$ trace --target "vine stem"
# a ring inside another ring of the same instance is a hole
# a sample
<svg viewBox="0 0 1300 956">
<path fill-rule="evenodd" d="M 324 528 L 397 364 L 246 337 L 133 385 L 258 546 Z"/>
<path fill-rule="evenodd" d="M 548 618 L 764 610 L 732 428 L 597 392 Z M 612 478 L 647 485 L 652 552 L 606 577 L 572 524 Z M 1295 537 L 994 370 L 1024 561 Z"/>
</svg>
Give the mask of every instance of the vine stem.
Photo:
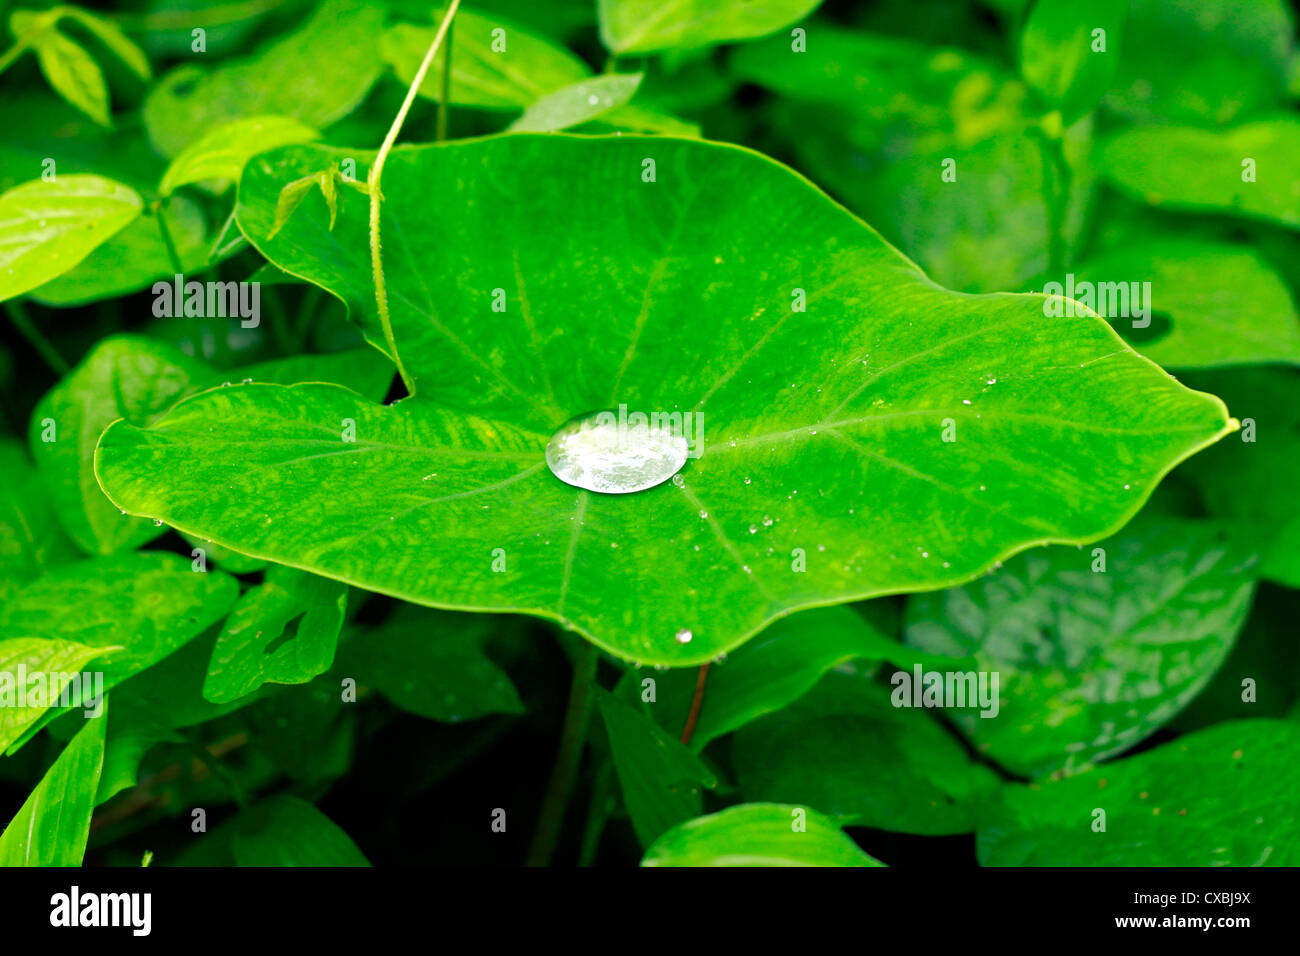
<svg viewBox="0 0 1300 956">
<path fill-rule="evenodd" d="M 1048 215 L 1049 275 L 1055 279 L 1059 279 L 1066 266 L 1066 251 L 1065 230 L 1069 207 L 1072 172 L 1064 150 L 1064 142 L 1062 136 L 1049 134 L 1043 137 L 1044 166 L 1050 169 L 1050 176 L 1045 175 L 1044 180 Z M 1047 185 L 1050 177 L 1051 185 Z"/>
<path fill-rule="evenodd" d="M 682 744 L 688 745 L 692 739 L 698 720 L 701 709 L 708 672 L 710 664 L 706 662 L 699 667 L 696 686 L 691 706 L 681 738 Z"/>
<path fill-rule="evenodd" d="M 526 859 L 526 866 L 548 866 L 554 853 L 570 800 L 585 745 L 587 730 L 592 708 L 592 693 L 595 682 L 597 655 L 595 646 L 580 638 L 574 658 L 570 694 L 562 728 L 560 744 L 539 815 L 536 829 Z"/>
<path fill-rule="evenodd" d="M 166 252 L 175 275 L 180 275 L 184 273 L 184 267 L 170 230 L 166 222 L 165 213 L 166 201 L 158 200 L 153 203 L 153 211 Z"/>
<path fill-rule="evenodd" d="M 70 371 L 70 365 L 59 353 L 32 322 L 22 304 L 15 299 L 4 302 L 4 307 L 14 325 L 19 332 L 58 376 L 62 377 Z"/>
<path fill-rule="evenodd" d="M 441 142 L 446 141 L 449 123 L 452 67 L 451 63 L 453 40 L 453 29 L 449 27 L 443 52 L 443 65 L 441 93 L 437 114 L 436 141 Z"/>
<path fill-rule="evenodd" d="M 368 180 L 370 204 L 369 208 L 370 246 L 377 308 L 387 347 L 397 367 L 408 393 L 414 394 L 413 383 L 399 355 L 392 327 L 382 263 L 380 232 L 380 210 L 383 199 L 380 187 L 383 167 L 442 41 L 449 31 L 453 19 L 460 5 L 460 0 L 452 0 L 447 12 L 416 73 L 405 98 L 383 142 L 369 171 Z"/>
</svg>

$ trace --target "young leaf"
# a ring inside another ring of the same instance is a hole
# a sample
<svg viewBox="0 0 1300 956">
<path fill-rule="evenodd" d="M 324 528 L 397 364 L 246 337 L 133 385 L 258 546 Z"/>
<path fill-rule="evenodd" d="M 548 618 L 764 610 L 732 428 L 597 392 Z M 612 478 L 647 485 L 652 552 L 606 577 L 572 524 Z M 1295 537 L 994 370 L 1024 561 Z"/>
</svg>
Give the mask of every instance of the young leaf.
<svg viewBox="0 0 1300 956">
<path fill-rule="evenodd" d="M 1285 282 L 1258 253 L 1242 245 L 1181 239 L 1171 234 L 1155 240 L 1119 247 L 1075 267 L 1076 280 L 1092 282 L 1101 290 L 1102 284 L 1120 282 L 1119 291 L 1130 293 L 1117 300 L 1122 312 L 1109 316 L 1099 299 L 1096 307 L 1138 351 L 1167 368 L 1195 368 L 1275 362 L 1300 363 L 1300 319 Z M 1148 315 L 1136 316 L 1132 307 L 1124 308 L 1125 297 L 1131 304 L 1133 287 L 1142 290 L 1138 278 L 1149 285 Z M 1154 330 L 1161 321 L 1169 321 L 1168 331 L 1148 341 L 1142 339 L 1144 327 Z"/>
<path fill-rule="evenodd" d="M 101 715 L 87 722 L 62 752 L 0 836 L 0 866 L 81 866 L 88 839 L 92 813 L 104 756 L 105 717 Z"/>
<path fill-rule="evenodd" d="M 1276 222 L 1300 229 L 1300 176 L 1295 157 L 1300 154 L 1300 117 L 1279 115 L 1221 131 L 1177 126 L 1139 127 L 1124 129 L 1107 140 L 1100 150 L 1099 167 L 1103 176 L 1126 193 L 1151 205 L 1176 209 L 1208 210 Z"/>
<path fill-rule="evenodd" d="M 1296 769 L 1300 764 L 1300 723 L 1271 720 L 1231 721 L 1181 738 L 1140 755 L 1109 763 L 1077 776 L 1043 781 L 1033 786 L 1008 785 L 978 836 L 978 857 L 984 866 L 1172 866 L 1195 867 L 1296 866 L 1300 823 L 1295 804 Z"/>
<path fill-rule="evenodd" d="M 53 28 L 41 32 L 33 42 L 33 48 L 41 69 L 53 89 L 72 105 L 82 111 L 100 125 L 107 127 L 111 124 L 108 87 L 101 68 L 84 48 Z"/>
<path fill-rule="evenodd" d="M 982 806 L 998 787 L 999 778 L 987 767 L 972 761 L 961 744 L 927 712 L 896 707 L 890 687 L 858 676 L 831 672 L 808 694 L 789 707 L 749 725 L 737 734 L 730 751 L 741 792 L 747 801 L 791 803 L 813 807 L 847 825 L 862 825 L 895 832 L 938 835 L 974 832 Z"/>
<path fill-rule="evenodd" d="M 72 269 L 100 245 L 139 217 L 143 205 L 139 194 L 123 184 L 94 175 L 64 175 L 53 181 L 38 180 L 21 184 L 0 195 L 0 301 L 20 295 Z"/>
<path fill-rule="evenodd" d="M 171 162 L 158 187 L 160 195 L 167 196 L 183 185 L 208 180 L 237 182 L 245 164 L 253 155 L 286 144 L 307 142 L 319 137 L 319 131 L 293 118 L 280 116 L 258 116 L 235 120 L 219 126 L 187 147 Z"/>
<path fill-rule="evenodd" d="M 773 620 L 800 608 L 959 583 L 1033 543 L 1090 540 L 1113 531 L 1134 514 L 1167 469 L 1235 428 L 1217 399 L 1188 391 L 1126 347 L 1100 318 L 1051 318 L 1050 300 L 1034 295 L 960 296 L 937 287 L 871 230 L 784 167 L 746 150 L 686 139 L 520 135 L 393 151 L 385 179 L 386 262 L 394 334 L 417 394 L 394 406 L 376 406 L 338 388 L 239 386 L 195 396 L 146 428 L 118 422 L 101 439 L 97 467 L 101 485 L 118 506 L 241 551 L 412 601 L 452 609 L 513 610 L 553 618 L 624 658 L 675 665 L 699 663 L 736 647 Z M 290 147 L 252 161 L 240 186 L 239 226 L 271 260 L 353 302 L 377 343 L 365 204 L 344 201 L 333 233 L 320 206 L 306 206 L 268 241 L 280 187 L 338 154 L 322 147 Z M 630 409 L 705 412 L 705 444 L 675 482 L 629 496 L 576 490 L 547 470 L 545 448 L 555 429 L 577 415 L 626 403 Z M 647 159 L 657 160 L 657 181 L 642 181 Z"/>
<path fill-rule="evenodd" d="M 798 22 L 819 6 L 822 0 L 722 0 L 597 0 L 601 38 L 606 47 L 617 55 L 642 54 L 672 49 L 690 49 L 764 36 Z"/>
<path fill-rule="evenodd" d="M 803 866 L 834 867 L 872 867 L 884 865 L 860 850 L 835 822 L 812 810 L 803 807 L 755 803 L 744 804 L 681 824 L 661 836 L 645 853 L 641 866 L 706 867 L 770 867 Z"/>
<path fill-rule="evenodd" d="M 246 592 L 224 625 L 213 652 L 203 691 L 204 698 L 215 703 L 229 702 L 249 694 L 266 682 L 286 684 L 304 683 L 329 669 L 333 661 L 336 643 L 343 624 L 347 601 L 347 587 L 323 578 L 282 567 L 272 567 L 267 573 L 264 583 Z"/>
<path fill-rule="evenodd" d="M 57 8 L 63 18 L 74 22 L 91 34 L 142 81 L 148 81 L 151 76 L 151 70 L 147 58 L 141 49 L 112 21 L 75 6 L 62 6 Z"/>
<path fill-rule="evenodd" d="M 90 646 L 66 640 L 16 637 L 0 638 L 0 752 L 4 751 L 52 706 L 57 706 L 64 689 L 89 662 L 117 648 Z M 48 695 L 34 700 L 25 679 L 34 676 L 49 678 Z"/>
<path fill-rule="evenodd" d="M 570 51 L 508 21 L 461 8 L 454 21 L 450 96 L 452 104 L 492 109 L 515 109 L 527 107 L 544 95 L 589 78 L 590 69 Z M 404 86 L 410 86 L 436 32 L 436 27 L 396 23 L 380 36 L 379 53 Z M 442 55 L 435 58 L 419 91 L 422 97 L 439 101 L 442 91 Z M 440 23 L 443 15 L 435 10 L 432 23 Z"/>
<path fill-rule="evenodd" d="M 263 801 L 236 819 L 232 841 L 232 849 L 236 865 L 243 867 L 365 867 L 370 865 L 364 855 L 347 834 L 313 805 L 299 798 L 287 795 L 279 795 Z"/>
<path fill-rule="evenodd" d="M 1014 772 L 1032 774 L 1073 767 L 1115 754 L 1141 741 L 1167 722 L 1205 686 L 1228 654 L 1245 619 L 1254 588 L 1255 558 L 1229 542 L 1218 526 L 1175 519 L 1143 519 L 1091 551 L 1060 548 L 1020 555 L 998 573 L 956 590 L 912 596 L 908 604 L 906 643 L 932 653 L 975 656 L 979 670 L 999 675 L 1000 710 L 995 720 L 971 713 L 952 713 L 952 720 L 982 752 Z"/>
<path fill-rule="evenodd" d="M 1122 37 L 1129 0 L 1036 0 L 1025 23 L 1020 40 L 1020 70 L 1027 83 L 1051 106 L 1061 112 L 1064 125 L 1070 125 L 1092 109 L 1110 88 L 1121 58 Z"/>
<path fill-rule="evenodd" d="M 0 473 L 6 477 L 0 488 L 0 608 L 16 590 L 52 566 L 76 559 L 79 555 L 71 540 L 64 533 L 49 499 L 48 489 L 38 476 L 21 445 L 12 439 L 0 438 Z"/>
<path fill-rule="evenodd" d="M 621 787 L 623 800 L 638 838 L 643 846 L 648 846 L 667 830 L 700 814 L 702 810 L 701 788 L 713 788 L 717 782 L 715 776 L 685 745 L 662 729 L 651 719 L 605 691 L 597 692 L 597 701 L 608 737 L 613 761 Z"/>
<path fill-rule="evenodd" d="M 561 130 L 608 115 L 610 111 L 626 104 L 633 97 L 644 75 L 637 74 L 609 74 L 582 81 L 545 95 L 529 106 L 521 117 L 509 126 L 510 131 L 530 131 L 539 132 Z"/>
</svg>

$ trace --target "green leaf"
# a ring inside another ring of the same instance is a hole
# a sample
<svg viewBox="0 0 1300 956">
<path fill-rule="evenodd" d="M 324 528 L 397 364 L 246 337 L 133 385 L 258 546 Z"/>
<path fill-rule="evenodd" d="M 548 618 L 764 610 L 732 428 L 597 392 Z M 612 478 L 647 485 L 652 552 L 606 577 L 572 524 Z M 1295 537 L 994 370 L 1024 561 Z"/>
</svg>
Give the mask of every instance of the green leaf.
<svg viewBox="0 0 1300 956">
<path fill-rule="evenodd" d="M 527 107 L 546 94 L 589 78 L 590 69 L 570 51 L 499 17 L 462 10 L 458 12 L 453 26 L 450 101 L 455 105 L 507 110 Z M 380 38 L 379 53 L 403 85 L 410 86 L 438 28 L 399 23 L 386 30 Z M 441 100 L 443 58 L 440 53 L 434 60 L 418 93 L 431 100 Z M 434 10 L 433 21 L 441 22 L 441 14 Z"/>
<path fill-rule="evenodd" d="M 104 738 L 106 722 L 102 714 L 87 723 L 65 748 L 0 836 L 0 866 L 81 866 L 88 840 L 95 796 L 104 756 Z"/>
<path fill-rule="evenodd" d="M 18 637 L 7 637 L 0 641 L 0 752 L 4 751 L 51 707 L 57 705 L 63 691 L 89 662 L 117 648 L 85 645 L 66 640 Z M 86 694 L 79 679 L 68 695 L 85 702 L 95 691 L 91 687 Z M 32 695 L 33 690 L 41 691 L 41 696 L 35 700 Z M 34 685 L 30 683 L 32 677 L 40 678 Z"/>
<path fill-rule="evenodd" d="M 651 53 L 671 49 L 690 49 L 764 36 L 796 23 L 819 6 L 821 0 L 660 0 L 597 0 L 601 39 L 607 48 L 618 55 Z"/>
<path fill-rule="evenodd" d="M 72 20 L 90 33 L 111 52 L 141 80 L 148 81 L 151 77 L 151 71 L 147 57 L 136 44 L 131 41 L 114 22 L 75 6 L 62 6 L 57 9 L 63 18 Z"/>
<path fill-rule="evenodd" d="M 908 603 L 906 643 L 935 654 L 974 655 L 980 671 L 998 675 L 1000 708 L 993 720 L 968 712 L 953 712 L 950 719 L 985 754 L 1014 772 L 1030 774 L 1073 768 L 1117 753 L 1139 743 L 1178 713 L 1207 683 L 1228 654 L 1245 619 L 1253 592 L 1254 558 L 1234 545 L 1216 525 L 1173 519 L 1143 519 L 1092 551 L 1059 548 L 1022 554 L 996 574 L 952 591 L 912 596 Z"/>
<path fill-rule="evenodd" d="M 512 123 L 509 129 L 516 132 L 529 131 L 539 132 L 561 130 L 608 115 L 610 111 L 624 105 L 631 99 L 641 82 L 643 73 L 629 74 L 609 74 L 582 81 L 545 95 L 529 106 L 521 117 Z"/>
<path fill-rule="evenodd" d="M 1176 209 L 1206 210 L 1281 223 L 1300 229 L 1300 173 L 1294 158 L 1300 154 L 1300 118 L 1289 115 L 1251 122 L 1224 131 L 1172 126 L 1126 128 L 1108 139 L 1100 149 L 1099 166 L 1102 175 L 1124 192 L 1151 205 Z"/>
<path fill-rule="evenodd" d="M 1130 0 L 1036 0 L 1025 23 L 1020 39 L 1020 70 L 1029 85 L 1060 113 L 1066 126 L 1093 109 L 1111 86 L 1120 61 L 1125 20 Z"/>
<path fill-rule="evenodd" d="M 285 144 L 307 142 L 320 137 L 317 130 L 293 118 L 281 116 L 256 116 L 236 120 L 220 125 L 187 147 L 171 162 L 158 187 L 160 195 L 167 196 L 183 185 L 210 180 L 237 182 L 246 162 L 256 154 Z"/>
<path fill-rule="evenodd" d="M 1106 103 L 1130 119 L 1144 123 L 1171 121 L 1207 125 L 1222 124 L 1280 103 L 1285 86 L 1294 33 L 1293 17 L 1283 0 L 1178 0 L 1131 0 L 1125 46 L 1130 52 L 1121 62 L 1116 91 Z"/>
<path fill-rule="evenodd" d="M 1141 755 L 1110 763 L 1080 775 L 1027 787 L 1010 784 L 978 837 L 979 860 L 985 866 L 1184 866 L 1189 867 L 1296 866 L 1300 821 L 1294 797 L 1296 767 L 1300 765 L 1300 724 L 1270 719 L 1228 722 L 1175 740 Z M 1098 831 L 1099 810 L 1105 812 L 1105 831 Z"/>
<path fill-rule="evenodd" d="M 1159 239 L 1116 248 L 1076 267 L 1077 279 L 1094 283 L 1149 283 L 1148 316 L 1134 316 L 1131 309 L 1110 317 L 1099 299 L 1095 307 L 1141 353 L 1167 368 L 1195 368 L 1275 362 L 1300 363 L 1300 320 L 1286 283 L 1258 253 L 1242 245 L 1181 239 L 1167 234 Z M 1143 323 L 1149 323 L 1151 331 L 1167 320 L 1169 329 L 1146 341 Z"/>
<path fill-rule="evenodd" d="M 221 572 L 193 573 L 187 560 L 170 553 L 153 552 L 122 555 L 59 566 L 17 593 L 0 611 L 0 632 L 11 638 L 39 638 L 75 643 L 99 649 L 95 670 L 102 673 L 105 690 L 154 665 L 224 617 L 238 597 L 238 582 Z"/>
<path fill-rule="evenodd" d="M 274 567 L 268 570 L 264 583 L 246 592 L 227 620 L 215 645 L 202 696 L 215 703 L 229 702 L 253 692 L 264 683 L 301 684 L 330 669 L 346 610 L 347 586 L 288 568 Z"/>
<path fill-rule="evenodd" d="M 49 499 L 48 489 L 38 476 L 21 445 L 12 439 L 0 438 L 0 473 L 6 477 L 0 488 L 0 607 L 23 585 L 42 574 L 49 567 L 75 559 L 79 554 L 69 538 L 64 533 Z"/>
<path fill-rule="evenodd" d="M 85 49 L 54 29 L 42 33 L 34 42 L 34 51 L 43 73 L 54 90 L 68 102 L 105 127 L 111 125 L 107 84 L 101 69 Z"/>
<path fill-rule="evenodd" d="M 624 803 L 639 841 L 647 847 L 667 830 L 700 814 L 702 810 L 701 788 L 714 788 L 717 783 L 715 776 L 685 745 L 662 729 L 651 719 L 605 691 L 598 689 L 596 698 L 608 736 L 613 762 L 621 787 Z"/>
<path fill-rule="evenodd" d="M 786 38 L 778 37 L 736 50 L 731 67 L 740 77 L 782 94 L 772 107 L 771 123 L 795 151 L 801 165 L 942 284 L 961 291 L 987 292 L 1026 287 L 1048 269 L 1048 226 L 1043 197 L 1055 180 L 1044 163 L 1039 118 L 1031 108 L 1026 88 L 997 63 L 965 51 L 932 47 L 910 40 L 818 26 L 806 52 L 793 52 Z M 1065 133 L 1064 149 L 1073 171 L 1066 227 L 1066 242 L 1073 247 L 1081 231 L 1093 177 L 1087 158 L 1090 124 L 1080 124 Z"/>
<path fill-rule="evenodd" d="M 223 65 L 209 73 L 194 65 L 181 66 L 162 77 L 151 91 L 142 111 L 151 141 L 162 155 L 173 157 L 223 123 L 243 117 L 278 115 L 299 120 L 306 125 L 322 130 L 352 111 L 363 100 L 380 75 L 382 69 L 376 52 L 384 15 L 382 7 L 348 0 L 325 0 L 299 30 L 278 39 L 250 58 Z"/>
<path fill-rule="evenodd" d="M 1188 391 L 1128 349 L 1099 318 L 1050 319 L 1041 295 L 959 296 L 937 287 L 864 225 L 782 166 L 746 150 L 689 140 L 523 134 L 393 151 L 386 169 L 386 280 L 395 334 L 416 395 L 393 406 L 377 406 L 339 388 L 239 386 L 195 396 L 145 428 L 118 422 L 102 436 L 97 465 L 101 485 L 118 506 L 240 551 L 433 607 L 526 612 L 554 619 L 624 658 L 674 665 L 696 664 L 733 649 L 774 620 L 801 608 L 959 583 L 1033 543 L 1094 540 L 1131 518 L 1168 468 L 1233 428 L 1218 400 Z M 280 187 L 336 155 L 320 147 L 291 147 L 253 160 L 240 186 L 239 226 L 271 260 L 352 302 L 376 342 L 365 200 L 346 194 L 332 233 L 319 206 L 305 206 L 273 240 L 267 240 Z M 705 446 L 675 482 L 627 497 L 599 495 L 569 487 L 548 472 L 543 452 L 554 430 L 574 416 L 623 403 L 631 409 L 705 411 Z M 642 182 L 643 158 L 657 159 L 657 182 Z M 493 313 L 494 288 L 504 291 L 507 313 Z M 807 312 L 791 312 L 800 288 L 808 295 Z"/>
<path fill-rule="evenodd" d="M 803 866 L 859 867 L 884 865 L 860 850 L 833 821 L 807 808 L 770 804 L 744 804 L 681 824 L 660 837 L 644 856 L 641 866 L 708 867 L 748 867 Z"/>
<path fill-rule="evenodd" d="M 853 660 L 890 661 L 905 666 L 935 660 L 899 643 L 892 636 L 897 628 L 897 616 L 892 606 L 883 602 L 864 606 L 865 613 L 846 607 L 816 609 L 790 616 L 772 624 L 724 660 L 712 666 L 706 679 L 707 707 L 702 708 L 691 741 L 692 750 L 702 750 L 707 744 L 765 714 L 777 711 L 806 694 L 828 670 Z M 689 713 L 698 678 L 693 669 L 677 668 L 653 675 L 656 701 L 652 710 L 658 722 L 669 731 L 681 732 Z"/>
<path fill-rule="evenodd" d="M 982 806 L 998 787 L 999 778 L 988 768 L 971 760 L 962 745 L 927 713 L 896 707 L 888 687 L 857 675 L 830 672 L 815 689 L 789 707 L 749 725 L 736 734 L 730 756 L 746 801 L 800 804 L 813 807 L 843 823 L 929 836 L 974 832 Z"/>
<path fill-rule="evenodd" d="M 365 867 L 370 865 L 362 852 L 345 832 L 311 804 L 299 798 L 287 795 L 279 795 L 263 801 L 237 819 L 232 841 L 233 854 L 238 867 Z"/>
<path fill-rule="evenodd" d="M 98 247 L 137 218 L 142 210 L 141 196 L 123 184 L 94 175 L 64 175 L 52 181 L 37 180 L 19 185 L 0 195 L 0 301 L 23 294 L 72 269 Z"/>
<path fill-rule="evenodd" d="M 109 554 L 134 548 L 158 536 L 165 530 L 148 521 L 129 517 L 113 506 L 99 487 L 94 472 L 94 451 L 101 432 L 118 418 L 141 422 L 167 408 L 210 374 L 202 364 L 165 345 L 137 336 L 110 336 L 95 347 L 85 359 L 36 406 L 31 419 L 30 444 L 36 463 L 65 528 L 82 549 L 92 554 Z"/>
<path fill-rule="evenodd" d="M 485 645 L 496 633 L 513 627 L 502 618 L 441 613 L 403 605 L 388 620 L 353 639 L 344 650 L 339 672 L 356 678 L 358 685 L 373 687 L 398 708 L 431 719 L 452 724 L 493 714 L 522 714 L 525 709 L 508 675 L 486 655 Z"/>
</svg>

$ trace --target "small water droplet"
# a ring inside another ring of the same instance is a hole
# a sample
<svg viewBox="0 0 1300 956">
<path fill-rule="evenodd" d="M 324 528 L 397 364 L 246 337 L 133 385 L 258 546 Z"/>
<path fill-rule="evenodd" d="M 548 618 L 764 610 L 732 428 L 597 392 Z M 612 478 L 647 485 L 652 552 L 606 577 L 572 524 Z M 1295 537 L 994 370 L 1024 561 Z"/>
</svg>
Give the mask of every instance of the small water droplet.
<svg viewBox="0 0 1300 956">
<path fill-rule="evenodd" d="M 751 524 L 748 529 L 750 534 L 755 534 L 758 530 L 756 525 Z"/>
<path fill-rule="evenodd" d="M 675 640 L 680 644 L 688 644 L 693 638 L 692 632 L 688 629 L 682 628 L 677 631 L 675 635 Z"/>
<path fill-rule="evenodd" d="M 163 525 L 163 521 L 160 519 L 155 519 L 153 523 L 155 524 L 153 525 L 160 527 Z"/>
<path fill-rule="evenodd" d="M 992 377 L 988 379 L 986 384 L 990 386 L 996 384 L 998 378 Z"/>
<path fill-rule="evenodd" d="M 679 473 L 672 476 L 672 483 L 677 487 L 683 487 L 685 483 L 684 477 Z"/>
<path fill-rule="evenodd" d="M 620 426 L 619 417 L 615 412 L 599 412 L 575 417 L 556 431 L 546 448 L 546 459 L 552 473 L 567 484 L 587 490 L 607 494 L 624 494 L 652 488 L 674 477 L 686 463 L 688 452 L 687 440 L 669 427 L 656 427 L 650 424 Z"/>
<path fill-rule="evenodd" d="M 744 484 L 746 485 L 750 485 L 751 483 L 751 478 L 747 476 L 744 479 Z"/>
<path fill-rule="evenodd" d="M 708 514 L 707 510 L 699 510 L 699 517 L 702 519 L 708 519 Z"/>
</svg>

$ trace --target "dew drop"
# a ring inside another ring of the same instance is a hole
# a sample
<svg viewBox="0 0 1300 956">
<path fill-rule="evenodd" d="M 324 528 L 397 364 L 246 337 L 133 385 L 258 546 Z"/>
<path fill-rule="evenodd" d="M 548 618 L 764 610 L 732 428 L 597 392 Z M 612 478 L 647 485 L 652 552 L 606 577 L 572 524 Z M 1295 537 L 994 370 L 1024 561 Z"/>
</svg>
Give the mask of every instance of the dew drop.
<svg viewBox="0 0 1300 956">
<path fill-rule="evenodd" d="M 669 427 L 655 427 L 649 424 L 620 426 L 618 416 L 612 412 L 599 412 L 575 417 L 556 431 L 546 447 L 546 459 L 552 473 L 567 484 L 587 490 L 607 494 L 625 494 L 652 488 L 674 477 L 688 459 L 687 440 Z"/>
<path fill-rule="evenodd" d="M 700 519 L 708 519 L 708 514 L 707 510 L 700 510 L 699 515 Z"/>
<path fill-rule="evenodd" d="M 163 521 L 160 519 L 155 519 L 153 523 L 156 526 L 160 527 L 163 525 Z"/>
<path fill-rule="evenodd" d="M 675 640 L 680 644 L 688 644 L 693 638 L 692 632 L 688 629 L 682 628 L 677 631 L 675 635 Z"/>
<path fill-rule="evenodd" d="M 751 478 L 747 476 L 747 477 L 744 478 L 744 484 L 746 485 L 750 485 L 751 483 Z"/>
</svg>

